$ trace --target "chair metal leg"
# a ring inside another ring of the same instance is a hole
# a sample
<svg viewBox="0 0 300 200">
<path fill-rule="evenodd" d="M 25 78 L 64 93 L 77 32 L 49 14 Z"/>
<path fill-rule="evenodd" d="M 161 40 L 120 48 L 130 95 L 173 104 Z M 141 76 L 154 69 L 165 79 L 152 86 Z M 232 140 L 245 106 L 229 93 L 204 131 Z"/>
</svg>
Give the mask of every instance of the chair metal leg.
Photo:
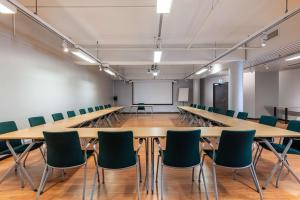
<svg viewBox="0 0 300 200">
<path fill-rule="evenodd" d="M 194 174 L 195 168 L 193 166 L 192 171 L 192 182 L 194 182 Z"/>
<path fill-rule="evenodd" d="M 257 178 L 257 177 L 254 166 L 252 165 L 254 164 L 251 164 L 250 169 L 252 173 L 251 173 L 253 177 L 255 185 L 256 185 L 258 191 L 260 196 L 260 200 L 262 200 L 263 199 L 261 187 L 260 188 L 259 182 Z"/>
<path fill-rule="evenodd" d="M 261 156 L 263 149 L 261 146 L 258 154 L 254 163 L 254 167 L 256 168 L 258 162 L 260 157 L 261 157 Z"/>
<path fill-rule="evenodd" d="M 156 184 L 158 181 L 158 175 L 159 167 L 160 155 L 158 155 L 157 163 L 156 174 Z"/>
<path fill-rule="evenodd" d="M 207 154 L 203 154 L 200 165 L 199 173 L 198 180 L 199 184 L 201 182 L 201 178 L 199 177 L 201 177 L 201 173 L 203 173 L 203 166 L 205 158 L 205 155 Z"/>
<path fill-rule="evenodd" d="M 86 176 L 87 172 L 87 163 L 85 163 L 84 167 L 84 171 L 83 186 L 83 193 L 82 200 L 85 200 L 86 184 L 86 178 L 87 174 Z"/>
<path fill-rule="evenodd" d="M 212 167 L 213 171 L 213 178 L 214 184 L 214 188 L 216 199 L 217 200 L 218 200 L 218 191 L 217 184 L 216 169 L 216 165 L 213 161 Z"/>
<path fill-rule="evenodd" d="M 41 147 L 39 147 L 39 149 L 45 163 L 46 163 L 46 160 L 45 155 Z"/>
<path fill-rule="evenodd" d="M 46 165 L 44 169 L 44 170 L 40 184 L 40 185 L 37 192 L 36 196 L 36 200 L 38 200 L 42 191 L 43 187 L 45 183 L 46 175 L 47 177 L 48 166 Z"/>
<path fill-rule="evenodd" d="M 163 200 L 163 162 L 161 162 L 161 171 L 160 180 L 161 188 L 160 186 L 161 192 L 161 200 Z"/>
<path fill-rule="evenodd" d="M 140 171 L 139 162 L 137 162 L 136 167 L 136 180 L 137 188 L 138 196 L 138 200 L 140 200 L 140 172 L 139 174 Z"/>
<path fill-rule="evenodd" d="M 102 184 L 106 183 L 105 182 L 105 180 L 104 169 L 102 167 Z"/>
<path fill-rule="evenodd" d="M 96 180 L 98 175 L 97 174 L 97 170 L 99 169 L 96 169 L 93 180 L 93 184 L 91 194 L 90 200 L 93 200 L 94 193 L 96 186 Z M 98 168 L 98 166 L 95 167 Z"/>
<path fill-rule="evenodd" d="M 96 169 L 98 183 L 100 183 L 100 176 L 99 172 L 98 167 L 97 159 L 95 154 L 93 154 L 94 161 Z"/>
</svg>

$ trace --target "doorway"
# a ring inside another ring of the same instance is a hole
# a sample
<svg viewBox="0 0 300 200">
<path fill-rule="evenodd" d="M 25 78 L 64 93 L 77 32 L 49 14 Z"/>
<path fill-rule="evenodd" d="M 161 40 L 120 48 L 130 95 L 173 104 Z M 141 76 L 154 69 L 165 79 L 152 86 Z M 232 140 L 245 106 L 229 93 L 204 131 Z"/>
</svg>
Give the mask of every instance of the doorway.
<svg viewBox="0 0 300 200">
<path fill-rule="evenodd" d="M 224 82 L 226 83 L 214 83 L 213 86 L 213 105 L 214 107 L 219 109 L 221 114 L 222 113 L 225 114 L 228 108 L 228 82 Z"/>
</svg>

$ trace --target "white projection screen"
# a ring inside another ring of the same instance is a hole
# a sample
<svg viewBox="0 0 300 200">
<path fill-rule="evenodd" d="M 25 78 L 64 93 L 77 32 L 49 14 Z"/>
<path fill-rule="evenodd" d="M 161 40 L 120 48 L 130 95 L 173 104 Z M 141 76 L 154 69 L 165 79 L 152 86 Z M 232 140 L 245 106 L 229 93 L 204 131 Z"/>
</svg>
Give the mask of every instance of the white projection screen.
<svg viewBox="0 0 300 200">
<path fill-rule="evenodd" d="M 147 105 L 173 105 L 173 82 L 171 81 L 157 80 L 145 80 L 143 81 L 137 81 L 133 82 L 132 87 L 132 104 L 135 105 L 139 103 L 143 103 Z"/>
</svg>

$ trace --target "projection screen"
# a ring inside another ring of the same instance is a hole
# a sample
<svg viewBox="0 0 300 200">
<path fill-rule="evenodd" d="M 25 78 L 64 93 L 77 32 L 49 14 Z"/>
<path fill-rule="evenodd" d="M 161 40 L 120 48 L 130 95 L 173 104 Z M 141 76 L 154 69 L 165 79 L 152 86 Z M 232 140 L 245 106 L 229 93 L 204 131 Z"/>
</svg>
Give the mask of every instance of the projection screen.
<svg viewBox="0 0 300 200">
<path fill-rule="evenodd" d="M 157 80 L 144 80 L 142 81 L 137 81 L 133 82 L 132 87 L 132 104 L 135 105 L 139 103 L 143 103 L 146 105 L 173 105 L 173 82 L 171 81 Z"/>
</svg>

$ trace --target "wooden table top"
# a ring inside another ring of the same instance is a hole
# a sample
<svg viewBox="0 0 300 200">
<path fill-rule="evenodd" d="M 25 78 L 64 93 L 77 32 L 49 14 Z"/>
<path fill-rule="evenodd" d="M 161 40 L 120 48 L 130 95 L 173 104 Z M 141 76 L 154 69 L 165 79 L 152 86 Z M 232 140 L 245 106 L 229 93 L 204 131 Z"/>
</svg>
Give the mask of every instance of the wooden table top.
<svg viewBox="0 0 300 200">
<path fill-rule="evenodd" d="M 24 129 L 0 135 L 0 140 L 17 139 L 43 139 L 43 131 L 59 132 L 64 131 L 78 131 L 80 138 L 97 138 L 98 131 L 127 131 L 132 130 L 135 138 L 165 137 L 168 130 L 176 130 L 180 131 L 187 130 L 192 130 L 201 129 L 201 136 L 206 137 L 216 137 L 220 136 L 223 130 L 256 130 L 256 137 L 300 137 L 300 133 L 294 132 L 279 128 L 263 125 L 253 122 L 238 119 L 210 112 L 189 107 L 180 107 L 180 108 L 197 115 L 217 122 L 225 125 L 228 127 L 137 127 L 115 128 L 71 128 L 83 123 L 100 117 L 119 110 L 124 107 L 114 107 L 112 108 L 98 111 L 55 122 L 31 128 Z"/>
</svg>

